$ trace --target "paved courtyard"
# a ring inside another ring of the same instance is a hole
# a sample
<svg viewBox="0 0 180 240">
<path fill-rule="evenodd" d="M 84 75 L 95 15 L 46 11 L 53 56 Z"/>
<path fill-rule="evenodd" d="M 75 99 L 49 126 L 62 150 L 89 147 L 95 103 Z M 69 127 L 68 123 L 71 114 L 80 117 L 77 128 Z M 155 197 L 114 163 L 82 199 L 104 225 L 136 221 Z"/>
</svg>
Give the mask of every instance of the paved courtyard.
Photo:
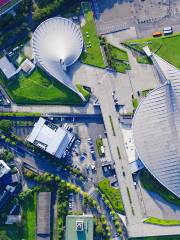
<svg viewBox="0 0 180 240">
<path fill-rule="evenodd" d="M 146 213 L 146 216 L 150 216 L 162 219 L 170 219 L 179 220 L 180 218 L 180 206 L 177 206 L 167 202 L 162 197 L 157 194 L 152 192 L 148 192 L 144 189 L 142 187 L 139 182 L 139 184 L 137 188 L 137 190 L 139 197 L 143 197 L 142 198 L 143 203 L 142 204 Z"/>
</svg>

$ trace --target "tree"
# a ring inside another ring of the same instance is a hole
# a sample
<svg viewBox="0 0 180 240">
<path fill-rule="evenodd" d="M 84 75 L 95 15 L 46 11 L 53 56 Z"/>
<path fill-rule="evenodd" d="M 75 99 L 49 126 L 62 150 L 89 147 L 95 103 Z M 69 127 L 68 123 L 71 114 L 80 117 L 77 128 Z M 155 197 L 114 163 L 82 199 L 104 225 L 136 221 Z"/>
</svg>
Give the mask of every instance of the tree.
<svg viewBox="0 0 180 240">
<path fill-rule="evenodd" d="M 99 220 L 95 228 L 95 231 L 98 236 L 101 236 L 103 233 L 103 228 L 101 223 L 100 222 Z"/>
<path fill-rule="evenodd" d="M 80 187 L 78 187 L 75 189 L 76 193 L 80 193 L 81 190 Z"/>
<path fill-rule="evenodd" d="M 121 226 L 120 228 L 119 226 L 117 230 L 118 234 L 121 234 L 122 232 Z"/>
<path fill-rule="evenodd" d="M 10 143 L 10 138 L 6 138 L 5 141 L 6 143 Z"/>
<path fill-rule="evenodd" d="M 12 122 L 9 120 L 0 120 L 0 129 L 7 133 L 11 131 L 12 126 Z"/>
<path fill-rule="evenodd" d="M 61 180 L 62 179 L 58 176 L 56 176 L 55 179 L 56 182 L 60 182 Z"/>
<path fill-rule="evenodd" d="M 107 199 L 106 198 L 105 203 L 106 205 L 110 205 L 110 201 Z"/>
<path fill-rule="evenodd" d="M 26 177 L 30 178 L 34 178 L 36 175 L 34 172 L 29 170 L 29 172 L 28 170 L 25 174 Z"/>
<path fill-rule="evenodd" d="M 119 225 L 119 221 L 116 220 L 115 222 L 115 226 L 118 227 Z"/>
<path fill-rule="evenodd" d="M 17 144 L 15 143 L 17 142 L 13 141 L 10 143 L 14 146 Z"/>
<path fill-rule="evenodd" d="M 10 240 L 11 239 L 7 236 L 5 231 L 1 231 L 0 234 L 0 239 L 6 240 Z"/>
<path fill-rule="evenodd" d="M 33 195 L 33 191 L 32 190 L 28 188 L 29 189 L 27 189 L 19 194 L 19 201 L 21 202 L 25 202 L 26 199 L 32 197 Z"/>
<path fill-rule="evenodd" d="M 0 159 L 4 160 L 7 164 L 8 163 L 14 160 L 14 155 L 10 152 L 8 150 L 4 150 L 1 154 L 0 152 Z"/>
<path fill-rule="evenodd" d="M 115 216 L 115 211 L 113 210 L 109 213 L 113 216 Z"/>
<path fill-rule="evenodd" d="M 88 193 L 87 192 L 83 192 L 83 196 L 84 198 L 88 198 Z"/>
</svg>

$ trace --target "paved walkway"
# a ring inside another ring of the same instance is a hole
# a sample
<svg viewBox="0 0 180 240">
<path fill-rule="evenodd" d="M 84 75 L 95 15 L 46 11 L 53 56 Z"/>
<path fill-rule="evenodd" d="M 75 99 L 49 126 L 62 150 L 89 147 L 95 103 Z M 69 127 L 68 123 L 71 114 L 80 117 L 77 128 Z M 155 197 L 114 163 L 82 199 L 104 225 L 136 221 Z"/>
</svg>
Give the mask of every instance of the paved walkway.
<svg viewBox="0 0 180 240">
<path fill-rule="evenodd" d="M 143 219 L 147 218 L 148 216 L 141 201 L 138 197 L 138 193 L 134 187 L 131 173 L 129 169 L 128 161 L 124 146 L 123 138 L 122 134 L 118 120 L 118 115 L 115 109 L 111 94 L 113 90 L 112 83 L 112 75 L 106 73 L 104 77 L 99 80 L 97 89 L 96 90 L 97 96 L 99 96 L 99 101 L 100 103 L 105 126 L 107 132 L 109 145 L 111 153 L 112 158 L 115 162 L 116 172 L 124 205 L 126 213 L 127 223 L 127 228 L 129 237 L 156 236 L 162 235 L 169 235 L 180 234 L 180 226 L 166 226 L 166 227 L 144 223 Z M 111 116 L 115 133 L 114 137 L 113 132 L 109 117 Z M 120 150 L 121 158 L 120 160 L 117 150 L 118 146 Z M 125 173 L 125 178 L 123 175 L 123 170 Z M 129 195 L 128 192 L 128 188 L 129 190 Z"/>
</svg>

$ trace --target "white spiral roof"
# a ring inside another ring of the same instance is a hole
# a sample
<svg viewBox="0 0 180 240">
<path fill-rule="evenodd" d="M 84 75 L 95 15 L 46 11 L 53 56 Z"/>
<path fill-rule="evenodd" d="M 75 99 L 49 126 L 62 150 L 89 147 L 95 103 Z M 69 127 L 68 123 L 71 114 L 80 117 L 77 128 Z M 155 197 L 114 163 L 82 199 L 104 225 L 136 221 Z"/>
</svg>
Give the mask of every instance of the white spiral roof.
<svg viewBox="0 0 180 240">
<path fill-rule="evenodd" d="M 77 93 L 83 98 L 82 96 L 72 83 L 69 77 L 64 70 L 67 67 L 71 66 L 79 57 L 82 51 L 83 47 L 83 38 L 80 30 L 76 24 L 69 20 L 59 17 L 55 17 L 46 20 L 39 25 L 36 29 L 33 35 L 33 39 L 32 43 L 36 61 L 40 64 L 40 66 L 44 69 L 52 76 L 65 85 L 70 88 Z"/>
<path fill-rule="evenodd" d="M 133 121 L 133 135 L 136 148 L 139 157 L 146 167 L 156 179 L 168 189 L 180 198 L 180 71 L 173 66 L 154 54 L 152 54 L 151 57 L 163 84 L 149 93 L 147 97 L 141 102 L 135 113 Z"/>
</svg>

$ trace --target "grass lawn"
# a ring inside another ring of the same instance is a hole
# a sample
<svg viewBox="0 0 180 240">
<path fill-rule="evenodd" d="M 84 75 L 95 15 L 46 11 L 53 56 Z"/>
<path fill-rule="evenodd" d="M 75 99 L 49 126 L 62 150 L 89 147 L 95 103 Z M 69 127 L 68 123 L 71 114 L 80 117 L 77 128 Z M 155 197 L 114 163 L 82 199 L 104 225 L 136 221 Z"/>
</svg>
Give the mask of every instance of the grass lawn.
<svg viewBox="0 0 180 240">
<path fill-rule="evenodd" d="M 112 206 L 116 211 L 121 213 L 124 212 L 124 209 L 121 196 L 119 190 L 114 188 L 110 186 L 110 181 L 107 179 L 104 180 L 99 182 L 98 185 L 99 189 L 103 192 L 109 201 L 111 202 Z"/>
<path fill-rule="evenodd" d="M 113 64 L 115 68 L 116 71 L 122 73 L 126 73 L 126 71 L 130 69 L 130 68 L 129 64 L 123 63 L 125 62 L 121 62 L 114 60 L 113 59 Z"/>
<path fill-rule="evenodd" d="M 26 77 L 23 75 L 19 75 L 21 76 L 17 79 L 11 80 L 11 82 L 10 82 L 2 76 L 2 73 L 0 76 L 0 83 L 4 86 L 6 87 L 7 92 L 14 101 L 18 104 L 57 104 L 68 105 L 83 104 L 83 103 L 81 99 L 78 95 L 62 84 L 46 75 L 46 74 L 39 69 L 36 69 L 30 76 Z M 82 95 L 84 92 L 83 90 Z"/>
<path fill-rule="evenodd" d="M 0 239 L 3 240 L 23 240 L 21 239 L 28 240 L 35 240 L 36 228 L 36 206 L 37 202 L 36 195 L 35 193 L 32 200 L 32 198 L 28 200 L 27 201 L 23 206 L 23 225 L 14 225 L 16 224 L 10 225 L 5 225 L 0 227 Z"/>
<path fill-rule="evenodd" d="M 138 63 L 145 64 L 152 64 L 152 61 L 150 60 L 151 59 L 146 56 L 140 56 L 136 58 Z"/>
<path fill-rule="evenodd" d="M 133 48 L 138 50 L 142 50 L 142 46 L 143 47 L 147 45 L 149 46 L 151 50 L 164 59 L 175 66 L 180 69 L 180 34 L 174 34 L 174 35 L 163 37 L 165 36 L 158 38 L 151 38 L 136 40 L 125 42 Z"/>
<path fill-rule="evenodd" d="M 85 89 L 82 85 L 78 84 L 76 86 L 80 93 L 81 92 L 82 93 L 86 100 L 87 102 L 89 100 L 90 96 L 90 92 Z"/>
<path fill-rule="evenodd" d="M 128 56 L 127 52 L 114 46 L 113 46 L 105 41 L 103 41 L 104 43 L 104 48 L 106 55 L 107 60 L 109 67 L 113 69 L 118 72 L 125 73 L 126 73 L 126 71 L 130 69 L 129 60 L 128 61 Z"/>
<path fill-rule="evenodd" d="M 101 138 L 97 138 L 96 140 L 96 144 L 99 156 L 99 157 L 103 157 L 103 154 L 101 150 L 101 146 L 103 146 L 103 142 Z"/>
<path fill-rule="evenodd" d="M 150 91 L 154 90 L 152 89 L 146 89 L 148 90 L 144 90 L 140 93 L 142 93 L 142 97 L 146 97 Z"/>
<path fill-rule="evenodd" d="M 149 237 L 135 238 L 131 238 L 131 240 L 179 240 L 180 238 L 180 236 L 176 235 L 177 236 L 159 236 Z"/>
<path fill-rule="evenodd" d="M 105 67 L 103 60 L 103 58 L 100 47 L 100 41 L 97 35 L 95 22 L 94 21 L 93 13 L 91 9 L 90 4 L 87 2 L 83 2 L 82 5 L 83 11 L 85 15 L 86 23 L 83 27 L 82 25 L 82 32 L 84 40 L 84 43 L 86 47 L 86 51 L 88 51 L 83 53 L 82 52 L 81 59 L 83 63 L 92 65 L 97 66 L 103 68 Z M 91 44 L 91 47 L 87 48 L 88 44 Z"/>
<path fill-rule="evenodd" d="M 117 48 L 113 46 L 112 45 L 111 54 L 112 52 L 112 56 L 115 60 L 116 59 L 128 62 L 129 60 L 128 61 L 128 56 L 127 52 L 122 49 Z"/>
<path fill-rule="evenodd" d="M 148 219 L 143 222 L 154 224 L 157 225 L 169 226 L 180 225 L 180 220 L 166 220 L 153 217 L 149 217 Z"/>
<path fill-rule="evenodd" d="M 147 170 L 143 169 L 140 173 L 140 180 L 143 187 L 147 190 L 154 192 L 158 194 L 167 201 L 173 204 L 178 205 L 180 206 L 180 198 L 176 197 L 174 194 L 169 191 L 154 178 Z"/>
<path fill-rule="evenodd" d="M 37 201 L 37 197 L 36 192 L 33 197 L 33 199 L 31 199 L 24 204 L 23 209 L 24 216 L 25 220 L 24 231 L 24 239 L 29 240 L 35 240 L 36 230 L 36 211 Z"/>
<path fill-rule="evenodd" d="M 138 106 L 138 99 L 136 98 L 134 99 L 133 100 L 133 106 L 135 110 Z"/>
</svg>

